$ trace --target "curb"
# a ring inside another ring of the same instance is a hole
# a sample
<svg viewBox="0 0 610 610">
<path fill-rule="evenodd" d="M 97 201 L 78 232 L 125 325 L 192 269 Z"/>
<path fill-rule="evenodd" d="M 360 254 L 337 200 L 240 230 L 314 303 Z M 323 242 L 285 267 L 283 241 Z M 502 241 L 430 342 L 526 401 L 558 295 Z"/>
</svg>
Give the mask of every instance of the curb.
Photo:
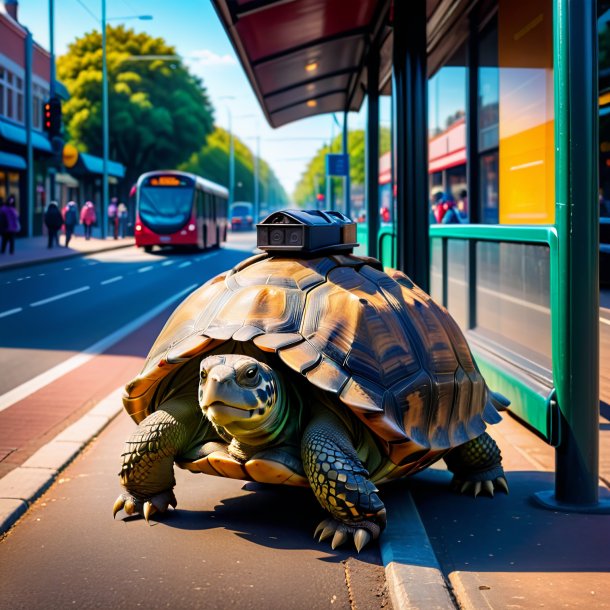
<svg viewBox="0 0 610 610">
<path fill-rule="evenodd" d="M 0 535 L 5 534 L 27 511 L 32 504 L 55 480 L 60 473 L 80 452 L 98 434 L 122 411 L 122 400 L 123 388 L 120 387 L 104 398 L 89 412 L 42 447 L 25 462 L 0 479 Z"/>
<path fill-rule="evenodd" d="M 379 542 L 382 560 L 385 570 L 387 584 L 394 609 L 454 610 L 458 607 L 453 599 L 437 559 L 410 492 L 404 487 L 394 486 L 394 490 L 386 503 L 388 510 L 388 520 L 386 528 L 382 533 Z"/>
<path fill-rule="evenodd" d="M 0 264 L 0 272 L 6 270 L 10 270 L 42 264 L 75 258 L 99 253 L 133 246 L 135 242 L 131 243 L 123 243 L 102 248 L 86 251 L 76 251 L 59 256 L 51 256 L 39 259 L 32 259 L 24 261 L 11 262 Z"/>
</svg>

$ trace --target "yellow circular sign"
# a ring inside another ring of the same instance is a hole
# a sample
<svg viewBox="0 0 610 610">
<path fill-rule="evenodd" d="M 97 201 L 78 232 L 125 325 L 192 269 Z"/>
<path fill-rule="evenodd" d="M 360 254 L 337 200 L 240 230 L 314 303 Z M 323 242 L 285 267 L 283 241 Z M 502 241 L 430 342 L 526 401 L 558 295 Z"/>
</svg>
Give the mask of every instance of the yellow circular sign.
<svg viewBox="0 0 610 610">
<path fill-rule="evenodd" d="M 69 168 L 73 168 L 76 164 L 78 160 L 79 153 L 75 146 L 71 144 L 65 144 L 63 149 L 62 158 L 63 163 L 65 167 Z"/>
</svg>

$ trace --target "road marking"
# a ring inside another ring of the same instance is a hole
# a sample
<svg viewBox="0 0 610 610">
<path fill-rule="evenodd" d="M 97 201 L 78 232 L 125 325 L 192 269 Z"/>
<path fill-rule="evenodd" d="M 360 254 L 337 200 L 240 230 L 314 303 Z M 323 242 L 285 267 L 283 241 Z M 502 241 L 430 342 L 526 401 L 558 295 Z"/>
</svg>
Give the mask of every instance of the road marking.
<svg viewBox="0 0 610 610">
<path fill-rule="evenodd" d="M 163 266 L 168 266 L 174 264 L 175 261 L 171 260 L 167 260 L 163 262 L 160 264 Z"/>
<path fill-rule="evenodd" d="M 89 262 L 88 265 L 89 266 L 97 265 L 99 263 L 97 262 Z"/>
<path fill-rule="evenodd" d="M 42 273 L 38 274 L 38 277 L 42 277 L 46 275 L 45 273 Z"/>
<path fill-rule="evenodd" d="M 21 312 L 23 308 L 22 307 L 18 307 L 10 310 L 5 311 L 0 313 L 0 318 L 1 318 Z"/>
<path fill-rule="evenodd" d="M 137 270 L 139 274 L 140 273 L 143 273 L 149 271 L 153 269 L 153 266 L 146 266 Z"/>
<path fill-rule="evenodd" d="M 602 323 L 610 326 L 610 320 L 606 319 L 607 318 L 600 317 L 600 322 Z"/>
<path fill-rule="evenodd" d="M 114 277 L 100 282 L 101 285 L 105 285 L 110 284 L 123 279 L 123 276 L 116 276 Z"/>
<path fill-rule="evenodd" d="M 67 267 L 62 270 L 67 271 L 68 271 L 72 269 L 71 267 Z"/>
<path fill-rule="evenodd" d="M 41 306 L 54 301 L 76 294 L 89 290 L 91 286 L 85 286 L 80 288 L 57 295 L 32 303 L 30 303 L 30 307 L 36 307 Z"/>
<path fill-rule="evenodd" d="M 184 268 L 189 266 L 193 264 L 191 263 L 193 262 L 187 261 L 182 263 L 177 267 L 180 268 Z"/>
<path fill-rule="evenodd" d="M 85 349 L 80 353 L 0 396 L 0 411 L 5 409 L 20 401 L 64 375 L 77 368 L 103 352 L 139 328 L 162 312 L 174 302 L 182 298 L 200 285 L 195 283 L 164 301 L 137 318 L 106 337 Z"/>
</svg>

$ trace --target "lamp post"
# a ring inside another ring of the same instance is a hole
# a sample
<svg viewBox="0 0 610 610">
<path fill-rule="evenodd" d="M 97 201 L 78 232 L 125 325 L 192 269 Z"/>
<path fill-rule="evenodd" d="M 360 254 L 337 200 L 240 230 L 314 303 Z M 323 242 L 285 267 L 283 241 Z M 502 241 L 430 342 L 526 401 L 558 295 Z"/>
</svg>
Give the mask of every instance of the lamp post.
<svg viewBox="0 0 610 610">
<path fill-rule="evenodd" d="M 229 148 L 230 146 L 229 155 L 229 205 L 233 204 L 234 192 L 235 168 L 234 165 L 234 144 L 232 126 L 232 113 L 229 105 L 227 104 L 226 106 L 228 117 Z M 234 100 L 235 96 L 221 96 L 218 100 Z"/>
<path fill-rule="evenodd" d="M 103 147 L 103 165 L 102 188 L 102 204 L 101 209 L 102 221 L 101 225 L 102 231 L 102 238 L 106 239 L 107 233 L 107 214 L 109 193 L 108 174 L 109 137 L 108 96 L 107 55 L 106 34 L 106 24 L 108 20 L 106 16 L 106 0 L 102 0 L 101 13 L 102 47 L 102 125 Z M 148 15 L 141 15 L 137 16 L 133 16 L 110 18 L 113 20 L 126 20 L 131 19 L 148 20 L 152 20 L 152 16 Z"/>
</svg>

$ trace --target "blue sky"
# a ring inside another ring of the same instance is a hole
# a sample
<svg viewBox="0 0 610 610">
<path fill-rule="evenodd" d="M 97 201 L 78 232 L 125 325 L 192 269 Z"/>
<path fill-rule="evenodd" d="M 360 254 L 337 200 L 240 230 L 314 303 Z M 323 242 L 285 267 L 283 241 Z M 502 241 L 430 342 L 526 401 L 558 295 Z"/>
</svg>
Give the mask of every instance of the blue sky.
<svg viewBox="0 0 610 610">
<path fill-rule="evenodd" d="M 227 37 L 209 0 L 107 0 L 107 18 L 111 24 L 122 23 L 139 31 L 145 31 L 154 36 L 162 37 L 176 48 L 178 53 L 184 57 L 192 71 L 202 77 L 215 107 L 217 123 L 227 129 L 229 109 L 232 115 L 234 132 L 254 150 L 256 136 L 260 136 L 260 155 L 270 164 L 288 192 L 292 192 L 308 161 L 319 147 L 338 131 L 330 115 L 311 118 L 277 129 L 270 129 Z M 100 27 L 94 16 L 101 16 L 101 0 L 55 0 L 55 52 L 59 55 L 66 52 L 69 43 L 86 32 Z M 19 21 L 31 30 L 36 41 L 44 47 L 49 49 L 49 35 L 48 0 L 21 0 L 19 6 Z M 355 129 L 364 127 L 364 113 L 349 115 L 349 127 Z M 123 18 L 142 14 L 154 16 L 152 22 Z M 229 96 L 235 99 L 222 99 Z"/>
</svg>

